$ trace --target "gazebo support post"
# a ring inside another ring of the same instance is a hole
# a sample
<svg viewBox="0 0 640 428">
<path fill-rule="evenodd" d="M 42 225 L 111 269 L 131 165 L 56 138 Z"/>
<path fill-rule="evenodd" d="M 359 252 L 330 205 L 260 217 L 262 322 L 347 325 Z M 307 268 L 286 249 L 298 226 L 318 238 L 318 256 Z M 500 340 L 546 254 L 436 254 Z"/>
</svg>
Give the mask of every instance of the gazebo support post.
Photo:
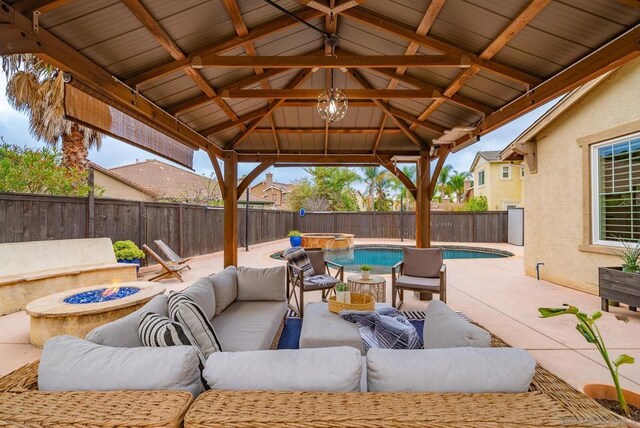
<svg viewBox="0 0 640 428">
<path fill-rule="evenodd" d="M 224 230 L 223 235 L 224 242 L 223 246 L 224 252 L 224 267 L 232 265 L 237 266 L 238 248 L 238 209 L 237 180 L 237 170 L 238 164 L 236 151 L 223 151 L 224 165 L 224 182 L 225 186 L 224 199 L 224 221 L 223 226 Z"/>
<path fill-rule="evenodd" d="M 428 152 L 422 150 L 417 164 L 416 209 L 416 248 L 429 248 L 431 243 L 430 236 L 430 203 L 432 195 L 430 189 L 430 157 Z M 415 293 L 419 295 L 420 300 L 431 300 L 433 294 L 429 293 Z"/>
</svg>

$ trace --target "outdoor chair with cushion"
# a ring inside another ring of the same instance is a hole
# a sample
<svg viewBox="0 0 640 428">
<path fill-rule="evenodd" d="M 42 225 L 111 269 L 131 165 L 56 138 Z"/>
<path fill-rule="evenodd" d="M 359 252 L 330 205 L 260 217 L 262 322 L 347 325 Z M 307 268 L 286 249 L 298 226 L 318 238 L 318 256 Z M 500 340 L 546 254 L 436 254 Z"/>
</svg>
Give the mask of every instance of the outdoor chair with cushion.
<svg viewBox="0 0 640 428">
<path fill-rule="evenodd" d="M 153 240 L 156 245 L 164 254 L 169 261 L 167 264 L 174 264 L 179 266 L 188 263 L 193 257 L 182 258 L 175 252 L 165 243 L 161 240 Z M 191 269 L 189 265 L 186 265 L 186 268 Z"/>
<path fill-rule="evenodd" d="M 157 254 L 148 246 L 145 243 L 142 248 L 147 252 L 149 256 L 156 260 L 160 265 L 162 269 L 160 273 L 153 277 L 148 280 L 151 281 L 156 281 L 167 278 L 172 276 L 178 278 L 182 283 L 183 281 L 181 271 L 190 266 L 186 265 L 181 265 L 169 264 Z"/>
<path fill-rule="evenodd" d="M 312 291 L 322 291 L 322 298 L 325 302 L 330 291 L 340 282 L 344 281 L 344 267 L 338 264 L 325 260 L 323 250 L 318 248 L 308 249 L 297 248 L 288 250 L 283 252 L 283 256 L 288 260 L 287 267 L 287 296 L 290 308 L 293 310 L 302 318 L 304 314 L 304 293 Z M 295 305 L 290 304 L 293 296 Z M 331 269 L 335 270 L 332 274 Z M 301 263 L 298 259 L 302 259 Z"/>
<path fill-rule="evenodd" d="M 404 290 L 408 290 L 418 292 L 435 293 L 439 294 L 440 300 L 446 303 L 446 266 L 443 262 L 443 252 L 442 248 L 427 248 L 423 249 L 413 248 L 403 248 L 403 260 L 392 267 L 392 306 L 398 308 L 403 304 Z M 396 306 L 396 298 L 399 294 L 399 301 Z"/>
</svg>

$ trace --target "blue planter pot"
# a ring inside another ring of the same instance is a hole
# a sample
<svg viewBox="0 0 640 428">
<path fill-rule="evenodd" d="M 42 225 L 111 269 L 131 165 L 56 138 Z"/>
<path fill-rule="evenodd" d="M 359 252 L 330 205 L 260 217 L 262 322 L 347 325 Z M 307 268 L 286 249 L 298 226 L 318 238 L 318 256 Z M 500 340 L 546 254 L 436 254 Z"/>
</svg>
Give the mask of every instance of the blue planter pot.
<svg viewBox="0 0 640 428">
<path fill-rule="evenodd" d="M 118 263 L 135 264 L 136 266 L 136 272 L 138 273 L 140 268 L 141 260 L 142 259 L 118 259 L 117 261 Z"/>
<path fill-rule="evenodd" d="M 294 236 L 290 237 L 290 243 L 292 247 L 298 247 L 302 245 L 302 237 L 300 236 Z"/>
</svg>

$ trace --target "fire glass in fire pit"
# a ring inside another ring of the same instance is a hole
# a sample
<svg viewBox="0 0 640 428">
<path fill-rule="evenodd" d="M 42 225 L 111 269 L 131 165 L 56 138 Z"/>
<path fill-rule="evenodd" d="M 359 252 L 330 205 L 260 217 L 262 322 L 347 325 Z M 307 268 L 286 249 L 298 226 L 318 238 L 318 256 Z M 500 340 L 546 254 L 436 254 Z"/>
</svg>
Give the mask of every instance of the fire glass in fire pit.
<svg viewBox="0 0 640 428">
<path fill-rule="evenodd" d="M 103 288 L 74 294 L 64 299 L 63 302 L 70 304 L 79 304 L 100 303 L 120 299 L 136 293 L 140 291 L 140 288 L 134 287 L 123 287 L 117 288 Z"/>
</svg>

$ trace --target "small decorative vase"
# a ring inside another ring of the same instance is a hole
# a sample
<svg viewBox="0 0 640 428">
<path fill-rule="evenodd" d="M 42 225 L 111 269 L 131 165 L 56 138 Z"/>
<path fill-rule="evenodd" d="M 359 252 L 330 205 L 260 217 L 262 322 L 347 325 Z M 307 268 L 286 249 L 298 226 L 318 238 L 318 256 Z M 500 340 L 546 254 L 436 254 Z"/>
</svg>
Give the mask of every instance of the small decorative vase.
<svg viewBox="0 0 640 428">
<path fill-rule="evenodd" d="M 366 271 L 365 270 L 361 271 L 361 279 L 365 280 L 369 280 L 370 278 L 370 271 Z"/>
<path fill-rule="evenodd" d="M 336 291 L 336 301 L 340 303 L 351 303 L 350 295 L 350 291 Z"/>
<path fill-rule="evenodd" d="M 131 264 L 135 264 L 136 266 L 136 273 L 138 273 L 140 268 L 141 263 L 141 259 L 118 259 L 117 262 L 120 263 Z"/>
<path fill-rule="evenodd" d="M 291 236 L 290 239 L 290 243 L 292 247 L 300 247 L 302 244 L 302 237 L 300 236 Z"/>
</svg>

